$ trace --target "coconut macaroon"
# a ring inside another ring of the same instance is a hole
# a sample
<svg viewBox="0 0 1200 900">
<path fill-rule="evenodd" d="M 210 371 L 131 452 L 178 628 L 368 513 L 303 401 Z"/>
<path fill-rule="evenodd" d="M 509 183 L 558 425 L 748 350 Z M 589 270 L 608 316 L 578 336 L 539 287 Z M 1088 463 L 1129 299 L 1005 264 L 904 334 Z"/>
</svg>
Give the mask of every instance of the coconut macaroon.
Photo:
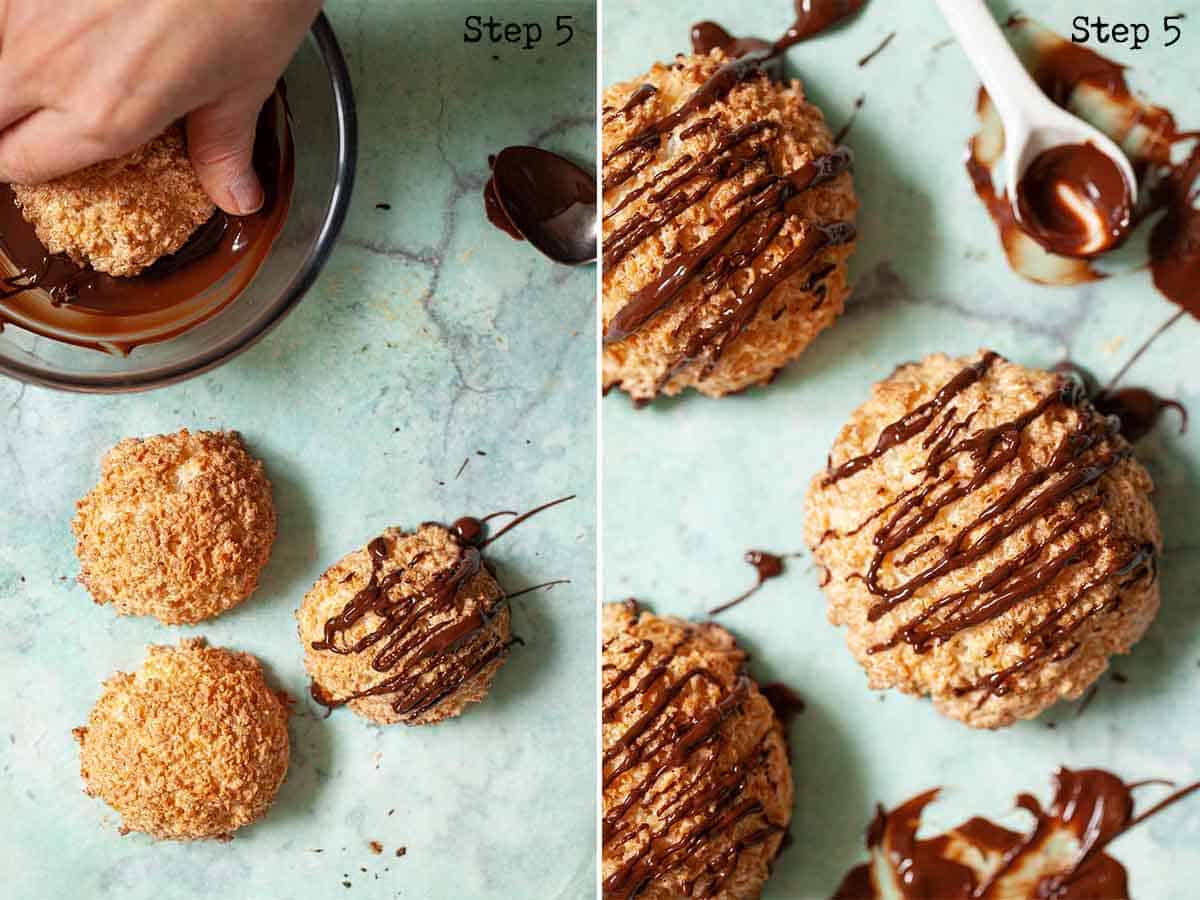
<svg viewBox="0 0 1200 900">
<path fill-rule="evenodd" d="M 118 672 L 105 682 L 103 692 L 84 726 L 73 731 L 81 747 L 81 773 L 87 794 L 102 799 L 122 816 L 122 832 L 141 831 L 160 839 L 185 840 L 229 837 L 237 829 L 259 819 L 268 811 L 285 776 L 289 763 L 288 698 L 269 689 L 260 664 L 252 655 L 206 646 L 202 639 L 183 640 L 178 647 L 150 646 L 143 667 L 133 674 Z"/>
<path fill-rule="evenodd" d="M 175 434 L 123 439 L 102 458 L 100 482 L 78 504 L 73 526 L 82 573 L 77 577 L 98 604 L 111 603 L 121 615 L 153 615 L 165 624 L 192 624 L 216 615 L 244 601 L 256 588 L 260 573 L 268 560 L 276 532 L 276 513 L 262 463 L 249 455 L 236 432 L 190 432 L 186 428 Z"/>
<path fill-rule="evenodd" d="M 602 657 L 603 829 L 603 891 L 606 898 L 636 897 L 653 900 L 703 896 L 725 900 L 757 899 L 790 824 L 793 786 L 784 732 L 769 702 L 744 671 L 745 655 L 728 631 L 712 623 L 700 624 L 651 615 L 630 602 L 604 606 Z"/>
<path fill-rule="evenodd" d="M 854 246 L 855 201 L 848 150 L 836 147 L 820 110 L 807 101 L 799 82 L 777 83 L 753 62 L 729 60 L 718 48 L 707 55 L 682 57 L 605 91 L 603 123 L 603 260 L 604 388 L 620 387 L 640 404 L 690 387 L 715 397 L 767 382 L 840 314 L 848 291 L 846 261 Z"/>
<path fill-rule="evenodd" d="M 1152 481 L 1118 431 L 1118 422 L 1095 411 L 1077 382 L 1062 375 L 1024 368 L 985 350 L 968 359 L 936 355 L 901 367 L 878 385 L 837 436 L 826 471 L 814 477 L 808 496 L 806 538 L 823 572 L 830 621 L 847 627 L 849 647 L 867 672 L 870 687 L 930 696 L 938 711 L 976 727 L 997 727 L 1036 715 L 1062 698 L 1076 698 L 1104 672 L 1111 654 L 1127 652 L 1145 631 L 1160 605 L 1156 562 L 1162 541 L 1151 499 Z"/>
<path fill-rule="evenodd" d="M 484 699 L 513 642 L 505 593 L 483 563 L 479 550 L 456 530 L 428 523 L 412 533 L 390 528 L 364 548 L 348 554 L 324 573 L 304 599 L 296 615 L 314 698 L 328 706 L 346 704 L 357 714 L 379 724 L 425 725 L 460 715 L 468 704 Z"/>
<path fill-rule="evenodd" d="M 135 276 L 158 260 L 179 250 L 198 227 L 212 216 L 216 208 L 198 180 L 186 150 L 182 129 L 177 125 L 130 153 L 39 185 L 12 185 L 16 204 L 49 252 L 66 254 L 77 263 L 114 276 Z"/>
</svg>

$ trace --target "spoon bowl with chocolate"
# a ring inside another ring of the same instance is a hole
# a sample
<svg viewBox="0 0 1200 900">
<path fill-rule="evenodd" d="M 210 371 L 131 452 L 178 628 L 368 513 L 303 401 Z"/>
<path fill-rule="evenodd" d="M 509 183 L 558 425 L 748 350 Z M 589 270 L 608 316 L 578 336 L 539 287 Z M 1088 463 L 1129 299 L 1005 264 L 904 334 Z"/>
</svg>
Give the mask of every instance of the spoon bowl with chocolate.
<svg viewBox="0 0 1200 900">
<path fill-rule="evenodd" d="M 188 161 L 181 127 L 175 126 L 131 153 L 42 185 L 0 185 L 0 372 L 29 383 L 82 392 L 103 393 L 142 390 L 176 382 L 220 365 L 259 340 L 301 299 L 323 266 L 344 218 L 353 181 L 356 135 L 353 96 L 343 57 L 327 20 L 320 16 L 260 114 L 253 159 L 267 196 L 260 212 L 239 218 L 216 210 L 202 191 Z"/>
<path fill-rule="evenodd" d="M 1004 125 L 1007 166 L 1006 189 L 1017 225 L 1047 250 L 1063 256 L 1090 258 L 1118 247 L 1132 229 L 1138 182 L 1129 158 L 1105 133 L 1052 102 L 1025 69 L 982 0 L 939 0 L 939 7 L 980 76 Z"/>
</svg>

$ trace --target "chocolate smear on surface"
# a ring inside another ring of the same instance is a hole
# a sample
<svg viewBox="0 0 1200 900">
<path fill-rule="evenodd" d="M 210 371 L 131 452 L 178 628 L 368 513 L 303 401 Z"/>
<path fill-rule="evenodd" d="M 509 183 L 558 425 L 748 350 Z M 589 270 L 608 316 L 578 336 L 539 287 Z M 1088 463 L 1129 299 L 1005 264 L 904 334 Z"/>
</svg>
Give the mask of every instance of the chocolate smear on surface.
<svg viewBox="0 0 1200 900">
<path fill-rule="evenodd" d="M 282 230 L 289 211 L 294 178 L 294 156 L 288 109 L 281 93 L 276 93 L 264 106 L 258 121 L 252 161 L 264 187 L 265 201 L 259 212 L 238 218 L 217 210 L 176 253 L 162 258 L 135 277 L 113 277 L 78 264 L 64 254 L 49 254 L 17 207 L 10 186 L 0 184 L 0 328 L 10 324 L 58 341 L 121 355 L 129 354 L 136 346 L 166 340 L 198 326 L 235 300 L 256 274 Z"/>
<path fill-rule="evenodd" d="M 395 697 L 391 708 L 402 715 L 417 715 L 435 707 L 495 660 L 507 655 L 519 638 L 500 643 L 488 639 L 487 629 L 496 614 L 515 595 L 503 594 L 486 609 L 481 607 L 465 616 L 462 590 L 486 565 L 481 551 L 493 541 L 537 513 L 575 498 L 571 495 L 549 502 L 520 515 L 508 510 L 480 518 L 464 516 L 448 527 L 458 550 L 455 560 L 418 589 L 404 585 L 408 568 L 425 554 L 383 575 L 392 550 L 387 537 L 379 536 L 367 545 L 373 569 L 368 582 L 337 615 L 325 621 L 323 638 L 310 644 L 314 650 L 346 655 L 372 653 L 371 668 L 383 678 L 370 688 L 342 697 L 332 697 L 314 680 L 309 691 L 316 702 L 331 709 L 353 700 L 373 696 Z M 370 612 L 379 619 L 375 629 L 347 644 L 345 635 Z M 489 536 L 487 522 L 499 516 L 515 517 L 496 533 Z M 445 620 L 431 632 L 428 621 Z"/>
<path fill-rule="evenodd" d="M 871 467 L 892 448 L 919 439 L 927 453 L 925 464 L 911 473 L 919 479 L 848 532 L 827 531 L 820 541 L 845 538 L 878 519 L 881 523 L 872 538 L 873 552 L 864 571 L 852 574 L 876 598 L 867 615 L 871 622 L 908 605 L 918 594 L 927 600 L 895 629 L 890 638 L 869 648 L 870 653 L 887 652 L 903 644 L 922 654 L 964 631 L 999 618 L 1047 588 L 1061 575 L 1088 565 L 1087 580 L 1051 612 L 1022 626 L 1012 637 L 1026 647 L 1023 657 L 955 688 L 959 695 L 980 692 L 980 702 L 1009 693 L 1017 679 L 1074 653 L 1076 636 L 1087 623 L 1121 604 L 1121 591 L 1157 578 L 1157 547 L 1115 536 L 1096 482 L 1133 453 L 1130 445 L 1119 437 L 1117 421 L 1094 413 L 1078 380 L 1060 374 L 1056 388 L 1018 415 L 993 427 L 971 430 L 977 409 L 964 408 L 962 394 L 986 375 L 1000 357 L 989 350 L 952 377 L 933 397 L 883 429 L 870 452 L 829 467 L 823 481 L 827 487 Z M 952 515 L 956 503 L 987 487 L 1008 465 L 1022 459 L 1026 428 L 1045 417 L 1064 423 L 1068 431 L 1044 461 L 1022 472 L 972 520 L 963 522 L 951 538 L 928 534 L 927 527 Z M 1029 545 L 1012 558 L 995 560 L 992 567 L 963 587 L 936 595 L 941 579 L 977 565 L 1009 536 L 1024 531 Z M 1115 584 L 1118 590 L 1108 603 L 1087 605 L 1086 598 L 1105 584 Z M 896 572 L 885 580 L 881 568 L 890 559 Z"/>
<path fill-rule="evenodd" d="M 555 262 L 574 264 L 589 261 L 596 257 L 596 183 L 594 175 L 564 157 L 536 147 L 512 145 L 487 160 L 492 173 L 484 188 L 485 213 L 491 223 L 517 240 L 527 240 L 537 249 Z"/>
<path fill-rule="evenodd" d="M 852 17 L 865 5 L 866 0 L 794 0 L 795 19 L 782 36 L 773 42 L 755 37 L 736 37 L 718 23 L 706 20 L 693 25 L 691 31 L 691 45 L 694 53 L 703 55 L 718 47 L 730 57 L 742 57 L 752 54 L 761 57 L 760 63 L 773 79 L 782 80 L 782 53 L 790 47 L 814 37 Z M 891 39 L 890 35 L 870 57 L 884 48 Z"/>
<path fill-rule="evenodd" d="M 887 812 L 881 806 L 868 830 L 866 844 L 872 860 L 849 871 L 833 900 L 875 900 L 941 898 L 948 900 L 998 900 L 1002 898 L 1052 898 L 1056 900 L 1127 900 L 1129 892 L 1125 867 L 1104 852 L 1110 843 L 1132 828 L 1200 789 L 1200 781 L 1177 791 L 1136 816 L 1132 791 L 1148 783 L 1128 784 L 1104 770 L 1062 770 L 1055 774 L 1055 793 L 1051 805 L 1045 809 L 1030 794 L 1020 794 L 1016 805 L 1034 817 L 1032 827 L 1026 832 L 1013 831 L 978 816 L 938 836 L 917 838 L 925 808 L 937 798 L 939 790 L 928 791 Z"/>
</svg>

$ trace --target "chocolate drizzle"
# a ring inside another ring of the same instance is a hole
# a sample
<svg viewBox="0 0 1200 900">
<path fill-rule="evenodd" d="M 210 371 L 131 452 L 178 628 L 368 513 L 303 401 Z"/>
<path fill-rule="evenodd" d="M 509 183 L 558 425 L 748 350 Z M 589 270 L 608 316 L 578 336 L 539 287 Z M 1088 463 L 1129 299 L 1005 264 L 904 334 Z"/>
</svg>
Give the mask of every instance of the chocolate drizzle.
<svg viewBox="0 0 1200 900">
<path fill-rule="evenodd" d="M 253 160 L 265 190 L 264 207 L 250 216 L 232 217 L 219 210 L 175 254 L 162 258 L 134 278 L 113 277 L 78 264 L 63 254 L 49 254 L 17 207 L 10 187 L 0 185 L 0 246 L 5 274 L 0 280 L 0 326 L 10 323 L 53 339 L 124 355 L 138 345 L 167 339 L 192 328 L 219 312 L 245 289 L 261 265 L 287 220 L 295 169 L 288 113 L 282 90 L 265 104 L 258 121 Z"/>
<path fill-rule="evenodd" d="M 1007 24 L 1034 79 L 1051 100 L 1097 125 L 1128 153 L 1139 182 L 1139 202 L 1129 217 L 1130 230 L 1160 212 L 1161 216 L 1149 232 L 1148 255 L 1154 283 L 1159 292 L 1193 316 L 1200 319 L 1200 214 L 1196 202 L 1200 185 L 1200 132 L 1179 130 L 1172 112 L 1133 96 L 1125 79 L 1124 67 L 1025 18 L 1014 15 Z M 1026 234 L 1016 220 L 1007 196 L 993 184 L 992 171 L 999 161 L 1004 134 L 986 93 L 981 88 L 976 106 L 984 128 L 971 141 L 966 166 L 976 192 L 997 226 L 1009 262 L 1017 272 L 1034 281 L 1053 284 L 1073 284 L 1105 277 L 1088 260 L 1063 256 L 1075 241 L 1048 241 L 1034 229 L 1034 238 Z M 1080 156 L 1074 152 L 1067 167 L 1057 166 L 1057 172 L 1078 181 Z M 1125 214 L 1116 203 L 1109 224 L 1117 224 Z M 1181 160 L 1179 150 L 1186 142 L 1193 143 Z M 1115 183 L 1106 190 L 1117 197 Z M 1111 182 L 1112 172 L 1103 178 Z"/>
<path fill-rule="evenodd" d="M 923 466 L 911 473 L 921 478 L 847 533 L 827 532 L 820 541 L 851 536 L 875 521 L 881 522 L 872 538 L 874 550 L 865 572 L 851 574 L 876 598 L 867 615 L 874 622 L 921 596 L 921 609 L 902 621 L 889 639 L 870 648 L 874 654 L 905 644 L 922 654 L 968 629 L 1001 617 L 1072 571 L 1085 572 L 1086 579 L 1065 601 L 1016 636 L 1028 650 L 1022 658 L 957 687 L 959 695 L 982 691 L 981 701 L 1007 693 L 1018 676 L 1075 652 L 1077 634 L 1089 621 L 1120 604 L 1120 591 L 1156 577 L 1156 546 L 1139 545 L 1113 533 L 1111 522 L 1103 515 L 1096 482 L 1131 454 L 1131 447 L 1118 436 L 1118 421 L 1095 413 L 1078 381 L 1061 375 L 1057 388 L 1016 417 L 992 427 L 970 430 L 979 409 L 960 410 L 962 394 L 986 375 L 1000 357 L 989 351 L 957 373 L 927 401 L 883 429 L 870 452 L 829 467 L 823 483 L 827 488 L 872 466 L 891 449 L 919 437 L 928 455 Z M 926 526 L 953 516 L 953 504 L 988 486 L 1013 462 L 1025 467 L 974 519 L 963 522 L 952 539 L 926 535 Z M 965 587 L 942 596 L 928 596 L 941 578 L 976 566 L 1011 536 L 1025 531 L 1029 546 L 1011 558 L 1000 560 Z M 1044 461 L 1032 460 L 1022 435 L 1033 422 L 1043 419 L 1064 424 L 1068 429 Z M 1098 600 L 1097 591 L 1111 584 L 1117 587 L 1108 600 Z M 882 571 L 890 559 L 893 573 L 886 583 Z"/>
<path fill-rule="evenodd" d="M 784 825 L 769 821 L 760 801 L 745 793 L 749 779 L 765 767 L 770 754 L 770 730 L 738 758 L 728 759 L 729 738 L 723 733 L 739 715 L 754 686 L 747 676 L 739 676 L 730 684 L 704 667 L 681 668 L 670 665 L 700 626 L 693 626 L 678 642 L 664 650 L 626 630 L 606 640 L 602 650 L 632 655 L 624 665 L 605 662 L 602 667 L 603 689 L 602 722 L 616 723 L 631 709 L 639 713 L 618 738 L 604 741 L 603 782 L 605 790 L 625 776 L 629 782 L 620 802 L 604 809 L 602 831 L 605 857 L 621 861 L 603 881 L 604 898 L 634 898 L 644 891 L 652 881 L 674 871 L 694 873 L 683 887 L 683 895 L 694 898 L 717 897 L 736 870 L 742 853 L 785 833 Z M 699 689 L 716 697 L 705 708 L 689 716 L 677 702 L 685 691 Z M 653 810 L 653 825 L 642 824 L 630 812 L 640 809 Z"/>
<path fill-rule="evenodd" d="M 1055 775 L 1055 796 L 1046 810 L 1029 794 L 1021 794 L 1016 804 L 1034 817 L 1033 827 L 1025 834 L 1009 830 L 982 818 L 974 818 L 940 836 L 917 839 L 924 809 L 938 797 L 938 790 L 927 791 L 888 813 L 881 806 L 867 833 L 867 846 L 873 862 L 855 867 L 844 879 L 833 900 L 869 900 L 894 896 L 880 884 L 896 889 L 904 900 L 938 897 L 947 900 L 996 900 L 1016 897 L 1086 900 L 1128 898 L 1127 874 L 1122 865 L 1104 852 L 1110 843 L 1141 822 L 1200 789 L 1200 781 L 1177 791 L 1136 816 L 1132 791 L 1150 782 L 1129 785 L 1104 770 L 1063 770 Z"/>
<path fill-rule="evenodd" d="M 520 638 L 500 642 L 488 629 L 495 617 L 515 594 L 477 599 L 468 614 L 464 590 L 486 565 L 481 551 L 496 539 L 537 513 L 575 498 L 571 494 L 519 515 L 509 510 L 481 518 L 461 517 L 448 528 L 457 550 L 455 559 L 420 586 L 411 585 L 408 572 L 428 554 L 424 550 L 406 563 L 385 572 L 394 550 L 387 536 L 374 538 L 367 547 L 371 565 L 369 580 L 338 613 L 324 623 L 323 638 L 310 644 L 313 650 L 344 655 L 373 654 L 370 667 L 383 677 L 375 685 L 347 696 L 334 698 L 314 681 L 310 693 L 319 704 L 331 708 L 369 696 L 390 696 L 394 712 L 410 718 L 431 710 L 499 658 L 503 658 Z M 378 620 L 373 629 L 351 642 L 345 636 L 370 613 Z M 515 517 L 494 535 L 487 536 L 487 522 L 499 516 Z"/>
<path fill-rule="evenodd" d="M 699 379 L 709 377 L 728 345 L 753 321 L 770 292 L 786 278 L 809 267 L 819 267 L 823 250 L 854 240 L 854 226 L 848 222 L 804 223 L 790 207 L 791 199 L 848 171 L 852 162 L 849 150 L 840 147 L 790 172 L 774 171 L 770 148 L 780 126 L 766 118 L 726 130 L 709 109 L 745 81 L 769 76 L 784 49 L 857 10 L 862 2 L 799 2 L 797 24 L 774 45 L 753 38 L 735 39 L 717 24 L 705 21 L 693 27 L 693 43 L 698 53 L 719 46 L 732 56 L 672 112 L 645 122 L 603 157 L 605 195 L 623 188 L 661 160 L 662 147 L 668 138 L 682 142 L 704 135 L 700 148 L 687 147 L 652 176 L 629 188 L 608 207 L 603 220 L 610 229 L 604 243 L 603 264 L 610 271 L 698 203 L 708 200 L 727 183 L 742 186 L 722 207 L 724 218 L 712 234 L 693 245 L 682 242 L 664 259 L 661 270 L 628 299 L 606 325 L 604 340 L 607 345 L 630 338 L 669 309 L 686 302 L 688 307 L 672 334 L 681 350 L 662 376 L 662 385 L 685 367 L 700 362 Z M 643 112 L 651 95 L 643 84 L 616 110 L 610 110 L 605 121 Z M 779 249 L 783 256 L 749 285 L 734 276 Z M 643 209 L 620 216 L 638 200 L 644 200 Z"/>
<path fill-rule="evenodd" d="M 765 582 L 784 573 L 784 560 L 783 556 L 760 550 L 748 550 L 744 556 L 745 561 L 755 568 L 757 577 L 754 586 L 731 600 L 709 611 L 709 615 L 716 615 L 740 604 L 759 590 Z"/>
</svg>

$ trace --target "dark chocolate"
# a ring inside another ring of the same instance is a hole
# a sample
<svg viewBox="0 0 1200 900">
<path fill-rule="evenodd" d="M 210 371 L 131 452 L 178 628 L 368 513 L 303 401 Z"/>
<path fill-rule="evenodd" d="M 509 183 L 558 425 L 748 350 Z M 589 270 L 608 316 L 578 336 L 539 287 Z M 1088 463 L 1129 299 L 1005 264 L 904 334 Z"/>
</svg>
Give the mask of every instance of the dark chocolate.
<svg viewBox="0 0 1200 900">
<path fill-rule="evenodd" d="M 252 215 L 235 217 L 218 210 L 176 254 L 162 258 L 136 277 L 113 277 L 76 263 L 64 254 L 49 254 L 15 204 L 11 187 L 0 185 L 0 249 L 14 273 L 0 279 L 0 326 L 10 323 L 57 340 L 112 352 L 127 353 L 139 344 L 167 339 L 191 328 L 220 311 L 240 294 L 261 266 L 286 221 L 294 178 L 294 157 L 286 104 L 281 94 L 275 94 L 264 107 L 259 117 L 253 159 L 266 196 L 262 208 Z"/>
</svg>

